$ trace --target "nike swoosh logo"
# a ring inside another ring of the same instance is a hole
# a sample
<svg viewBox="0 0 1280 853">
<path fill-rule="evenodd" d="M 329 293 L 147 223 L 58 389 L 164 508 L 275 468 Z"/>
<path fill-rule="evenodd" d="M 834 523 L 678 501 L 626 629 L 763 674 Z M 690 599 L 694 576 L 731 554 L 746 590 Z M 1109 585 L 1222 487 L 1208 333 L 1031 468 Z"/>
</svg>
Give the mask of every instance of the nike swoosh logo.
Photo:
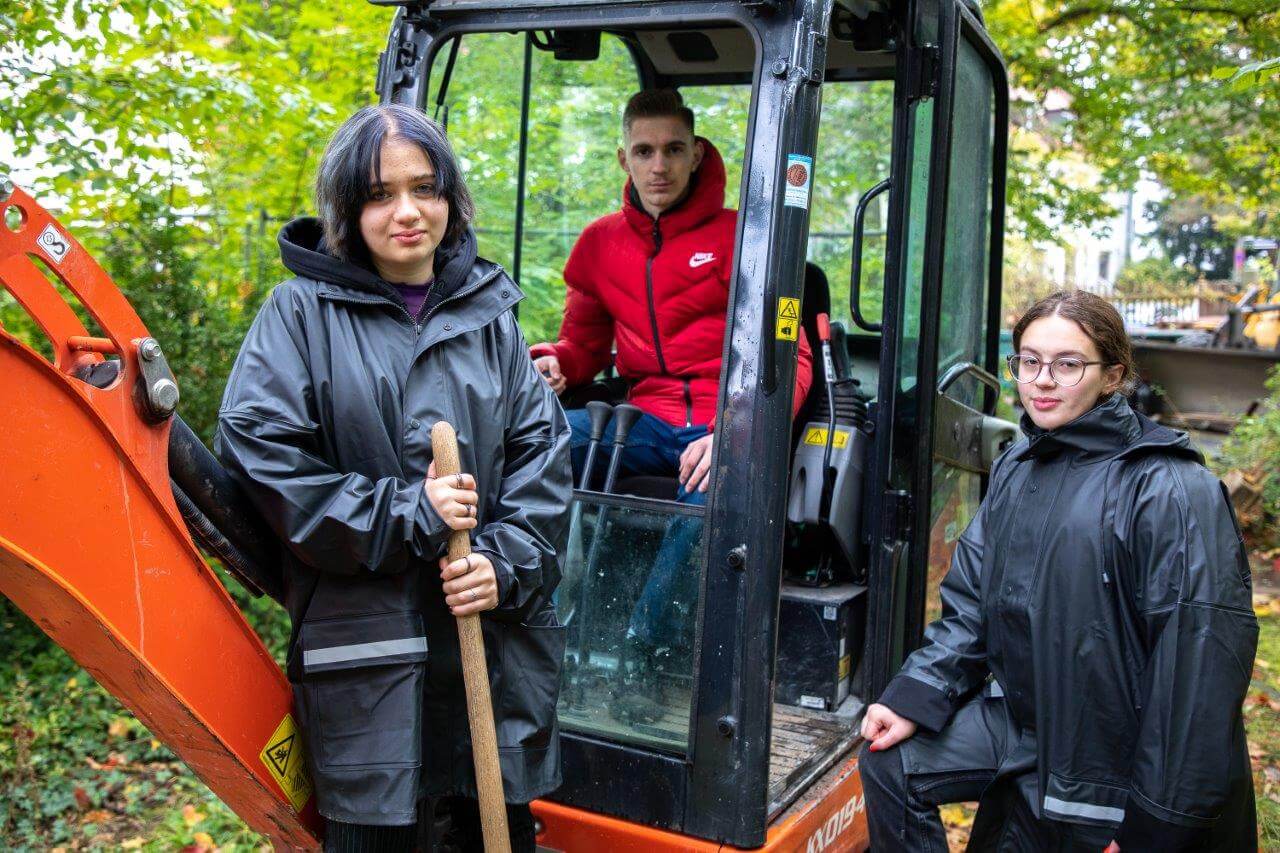
<svg viewBox="0 0 1280 853">
<path fill-rule="evenodd" d="M 713 253 L 698 253 L 690 258 L 689 265 L 692 268 L 696 268 L 715 261 L 715 257 Z"/>
</svg>

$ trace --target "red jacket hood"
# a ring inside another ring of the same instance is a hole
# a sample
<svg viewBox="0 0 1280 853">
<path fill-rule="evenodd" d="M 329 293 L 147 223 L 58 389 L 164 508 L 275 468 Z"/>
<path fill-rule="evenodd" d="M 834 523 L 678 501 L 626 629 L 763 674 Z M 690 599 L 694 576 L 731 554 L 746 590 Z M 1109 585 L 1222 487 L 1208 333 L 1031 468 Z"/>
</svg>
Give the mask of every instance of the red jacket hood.
<svg viewBox="0 0 1280 853">
<path fill-rule="evenodd" d="M 725 208 L 726 173 L 722 157 L 713 144 L 703 137 L 694 137 L 705 146 L 703 158 L 692 178 L 692 190 L 685 199 L 659 217 L 659 224 L 663 235 L 687 232 L 702 224 Z M 628 178 L 623 189 L 622 212 L 629 225 L 647 239 L 651 239 L 655 219 L 638 204 L 638 194 L 634 191 L 632 179 Z"/>
</svg>

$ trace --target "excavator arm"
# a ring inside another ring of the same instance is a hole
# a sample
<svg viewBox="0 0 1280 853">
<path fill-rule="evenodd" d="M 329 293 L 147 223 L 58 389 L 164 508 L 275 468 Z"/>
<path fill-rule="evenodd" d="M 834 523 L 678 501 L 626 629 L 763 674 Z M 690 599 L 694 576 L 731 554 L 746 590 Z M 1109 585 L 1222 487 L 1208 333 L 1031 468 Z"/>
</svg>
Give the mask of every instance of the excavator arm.
<svg viewBox="0 0 1280 853">
<path fill-rule="evenodd" d="M 269 537 L 254 523 L 215 523 L 235 492 L 196 438 L 172 415 L 179 391 L 159 346 L 109 277 L 69 232 L 22 190 L 0 178 L 0 283 L 37 323 L 53 348 L 52 362 L 0 326 L 0 465 L 4 486 L 0 504 L 0 593 L 9 598 L 185 761 L 208 786 L 252 827 L 281 847 L 316 849 L 322 823 L 313 805 L 300 736 L 292 717 L 290 684 L 193 542 L 191 530 L 254 590 L 280 597 Z M 41 268 L 47 269 L 77 298 L 103 332 L 92 336 Z"/>
</svg>

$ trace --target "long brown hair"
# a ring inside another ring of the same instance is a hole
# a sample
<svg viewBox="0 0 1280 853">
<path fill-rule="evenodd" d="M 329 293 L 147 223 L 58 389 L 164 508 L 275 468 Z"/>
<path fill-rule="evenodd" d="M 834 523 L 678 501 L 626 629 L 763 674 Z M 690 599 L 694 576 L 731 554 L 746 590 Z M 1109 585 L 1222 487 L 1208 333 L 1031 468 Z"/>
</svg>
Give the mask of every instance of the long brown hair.
<svg viewBox="0 0 1280 853">
<path fill-rule="evenodd" d="M 1125 368 L 1118 391 L 1123 394 L 1129 393 L 1136 382 L 1137 372 L 1131 345 L 1121 315 L 1111 303 L 1096 294 L 1078 291 L 1059 291 L 1035 303 L 1019 318 L 1012 331 L 1012 341 L 1015 352 L 1020 350 L 1022 335 L 1032 322 L 1045 317 L 1057 315 L 1075 322 L 1098 349 L 1104 367 L 1118 365 Z"/>
</svg>

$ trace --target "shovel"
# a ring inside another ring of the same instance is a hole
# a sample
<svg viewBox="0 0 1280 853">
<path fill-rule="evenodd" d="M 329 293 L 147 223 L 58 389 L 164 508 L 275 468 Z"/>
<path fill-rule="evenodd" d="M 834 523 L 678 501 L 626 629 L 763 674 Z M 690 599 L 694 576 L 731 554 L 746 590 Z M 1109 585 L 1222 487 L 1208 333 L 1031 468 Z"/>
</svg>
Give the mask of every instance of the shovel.
<svg viewBox="0 0 1280 853">
<path fill-rule="evenodd" d="M 511 853 L 502 776 L 499 761 L 490 690 L 480 619 L 477 614 L 456 617 L 469 725 L 485 853 Z M 457 439 L 453 426 L 441 420 L 432 428 L 432 442 L 436 476 L 445 477 L 460 473 Z M 467 530 L 455 530 L 450 533 L 448 544 L 448 560 L 452 563 L 471 554 L 470 536 Z"/>
</svg>

